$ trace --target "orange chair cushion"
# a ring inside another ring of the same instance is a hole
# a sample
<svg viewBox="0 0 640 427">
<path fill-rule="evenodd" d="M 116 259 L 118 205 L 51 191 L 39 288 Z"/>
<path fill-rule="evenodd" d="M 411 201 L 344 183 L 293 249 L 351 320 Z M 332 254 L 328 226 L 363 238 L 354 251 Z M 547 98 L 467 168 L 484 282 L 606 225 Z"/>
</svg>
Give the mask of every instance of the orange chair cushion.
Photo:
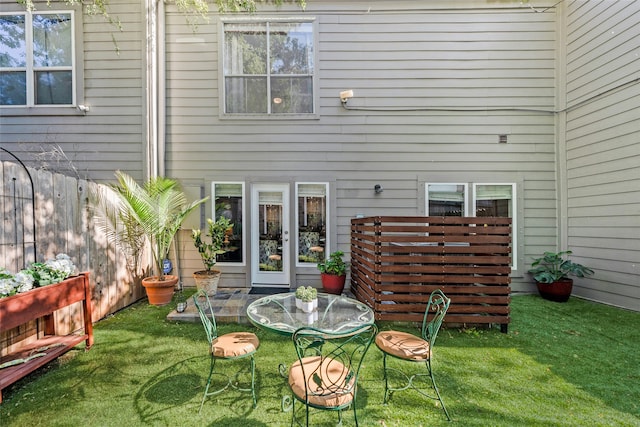
<svg viewBox="0 0 640 427">
<path fill-rule="evenodd" d="M 231 358 L 249 354 L 255 352 L 259 345 L 259 340 L 255 334 L 247 332 L 233 332 L 220 336 L 212 342 L 211 351 L 214 357 Z"/>
<path fill-rule="evenodd" d="M 302 363 L 298 359 L 291 367 L 289 373 L 288 381 L 292 391 L 297 397 L 304 401 L 305 399 L 305 382 L 309 390 L 308 403 L 316 406 L 327 407 L 335 407 L 350 404 L 353 399 L 353 391 L 355 378 L 351 378 L 348 384 L 344 384 L 348 372 L 347 368 L 340 362 L 334 359 L 328 358 L 323 359 L 318 356 L 307 357 L 302 359 Z M 317 372 L 321 373 L 320 377 L 322 381 L 320 386 L 314 381 L 314 377 Z M 302 365 L 304 363 L 304 373 L 308 378 L 304 378 Z"/>
<path fill-rule="evenodd" d="M 384 331 L 377 334 L 375 342 L 379 349 L 384 352 L 393 356 L 407 360 L 414 360 L 416 361 L 429 359 L 431 355 L 429 343 L 423 339 L 409 333 L 397 331 Z"/>
</svg>

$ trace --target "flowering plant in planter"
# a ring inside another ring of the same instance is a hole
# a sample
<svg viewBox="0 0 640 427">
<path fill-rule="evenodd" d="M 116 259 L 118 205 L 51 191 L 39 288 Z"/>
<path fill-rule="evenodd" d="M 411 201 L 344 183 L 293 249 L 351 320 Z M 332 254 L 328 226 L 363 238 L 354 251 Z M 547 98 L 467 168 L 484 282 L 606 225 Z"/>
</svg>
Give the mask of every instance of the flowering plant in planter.
<svg viewBox="0 0 640 427">
<path fill-rule="evenodd" d="M 58 254 L 55 259 L 48 260 L 44 263 L 33 262 L 30 267 L 21 271 L 14 275 L 4 268 L 0 268 L 0 298 L 9 296 L 28 291 L 32 289 L 61 282 L 75 273 L 76 268 L 73 262 L 69 256 L 65 254 Z"/>
</svg>

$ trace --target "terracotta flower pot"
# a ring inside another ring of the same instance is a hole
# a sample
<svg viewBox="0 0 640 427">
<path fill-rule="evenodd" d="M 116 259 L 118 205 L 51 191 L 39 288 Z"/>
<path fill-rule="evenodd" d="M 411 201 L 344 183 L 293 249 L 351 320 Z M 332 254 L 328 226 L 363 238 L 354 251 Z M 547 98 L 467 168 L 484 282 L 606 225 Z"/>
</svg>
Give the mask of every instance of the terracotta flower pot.
<svg viewBox="0 0 640 427">
<path fill-rule="evenodd" d="M 142 284 L 145 288 L 150 305 L 163 306 L 171 302 L 176 284 L 179 280 L 178 276 L 172 275 L 165 275 L 165 280 L 159 281 L 157 276 L 147 277 L 142 280 Z"/>
<path fill-rule="evenodd" d="M 547 284 L 545 283 L 536 282 L 538 290 L 542 298 L 548 300 L 558 302 L 564 302 L 568 301 L 572 291 L 573 279 L 564 279 L 562 280 Z"/>
<path fill-rule="evenodd" d="M 339 295 L 343 292 L 345 284 L 346 275 L 342 275 L 340 276 L 323 273 L 321 273 L 321 279 L 323 288 L 325 292 Z"/>
</svg>

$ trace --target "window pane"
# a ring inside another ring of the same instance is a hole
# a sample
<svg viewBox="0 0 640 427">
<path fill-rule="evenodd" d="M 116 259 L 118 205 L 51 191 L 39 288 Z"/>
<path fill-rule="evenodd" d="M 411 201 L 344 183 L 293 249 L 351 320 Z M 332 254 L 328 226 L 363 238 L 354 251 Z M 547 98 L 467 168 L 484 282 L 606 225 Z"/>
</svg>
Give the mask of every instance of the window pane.
<svg viewBox="0 0 640 427">
<path fill-rule="evenodd" d="M 0 72 L 0 105 L 26 105 L 26 72 Z"/>
<path fill-rule="evenodd" d="M 226 102 L 225 109 L 227 113 L 267 113 L 267 95 L 266 78 L 246 77 L 229 77 L 225 79 Z"/>
<path fill-rule="evenodd" d="M 513 187 L 510 185 L 478 185 L 476 188 L 476 217 L 513 217 L 512 201 L 513 199 Z"/>
<path fill-rule="evenodd" d="M 323 259 L 325 254 L 327 222 L 327 210 L 326 196 L 327 188 L 325 184 L 298 184 L 298 261 L 302 263 L 316 263 Z"/>
<path fill-rule="evenodd" d="M 26 65 L 25 19 L 24 15 L 0 15 L 0 67 L 25 67 Z"/>
<path fill-rule="evenodd" d="M 33 33 L 34 67 L 62 66 L 72 66 L 72 27 L 70 14 L 57 14 L 55 15 L 33 15 Z"/>
<path fill-rule="evenodd" d="M 430 184 L 428 187 L 428 216 L 465 216 L 465 186 L 453 184 Z"/>
<path fill-rule="evenodd" d="M 225 242 L 227 252 L 217 256 L 217 262 L 243 263 L 243 230 L 242 226 L 243 218 L 243 194 L 242 196 L 243 188 L 242 184 L 228 183 L 223 184 L 214 184 L 215 219 L 222 217 L 229 219 L 233 225 L 231 232 L 226 235 Z"/>
<path fill-rule="evenodd" d="M 72 71 L 57 71 L 55 72 L 36 72 L 35 93 L 35 103 L 39 105 L 48 104 L 58 104 L 68 105 L 72 104 Z"/>
<path fill-rule="evenodd" d="M 311 23 L 283 23 L 279 24 L 271 24 L 270 29 L 270 38 L 271 72 L 274 74 L 311 74 L 313 71 L 313 36 Z"/>
<path fill-rule="evenodd" d="M 225 24 L 225 38 L 224 75 L 259 74 L 266 75 L 267 71 L 267 49 L 266 24 Z"/>
<path fill-rule="evenodd" d="M 313 83 L 311 77 L 279 77 L 271 79 L 272 105 L 272 113 L 313 113 L 313 97 L 312 93 Z"/>
<path fill-rule="evenodd" d="M 283 271 L 282 254 L 283 224 L 283 216 L 284 218 L 282 192 L 259 191 L 259 230 L 260 234 L 259 249 L 259 255 L 260 259 L 259 268 L 260 271 Z"/>
</svg>

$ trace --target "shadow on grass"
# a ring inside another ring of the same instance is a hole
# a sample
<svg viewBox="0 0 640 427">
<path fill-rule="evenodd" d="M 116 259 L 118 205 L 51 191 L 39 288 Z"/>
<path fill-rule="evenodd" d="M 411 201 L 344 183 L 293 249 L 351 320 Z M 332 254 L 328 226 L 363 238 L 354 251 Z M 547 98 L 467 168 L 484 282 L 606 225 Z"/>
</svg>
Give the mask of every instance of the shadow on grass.
<svg viewBox="0 0 640 427">
<path fill-rule="evenodd" d="M 142 425 L 155 425 L 165 423 L 167 418 L 173 417 L 176 409 L 187 410 L 194 415 L 198 414 L 202 397 L 204 392 L 204 383 L 208 369 L 208 356 L 203 357 L 194 357 L 175 363 L 153 376 L 140 387 L 134 398 L 135 409 Z M 253 410 L 250 394 L 235 391 L 231 387 L 221 395 L 227 394 L 229 396 L 222 398 L 227 408 L 232 410 L 237 417 L 246 421 L 247 417 Z M 203 405 L 213 405 L 212 398 L 208 397 Z M 221 399 L 217 399 L 215 403 L 220 405 Z M 230 422 L 233 418 L 224 418 Z M 219 424 L 223 419 L 215 421 Z M 224 423 L 219 425 L 232 425 Z M 243 393 L 241 397 L 238 393 Z"/>
<path fill-rule="evenodd" d="M 194 362 L 199 358 L 195 357 L 174 364 L 155 375 L 140 387 L 134 398 L 134 405 L 141 422 L 145 424 L 154 424 L 163 420 L 162 415 L 172 409 L 186 405 L 196 397 L 202 382 L 201 375 L 194 370 Z"/>
</svg>

